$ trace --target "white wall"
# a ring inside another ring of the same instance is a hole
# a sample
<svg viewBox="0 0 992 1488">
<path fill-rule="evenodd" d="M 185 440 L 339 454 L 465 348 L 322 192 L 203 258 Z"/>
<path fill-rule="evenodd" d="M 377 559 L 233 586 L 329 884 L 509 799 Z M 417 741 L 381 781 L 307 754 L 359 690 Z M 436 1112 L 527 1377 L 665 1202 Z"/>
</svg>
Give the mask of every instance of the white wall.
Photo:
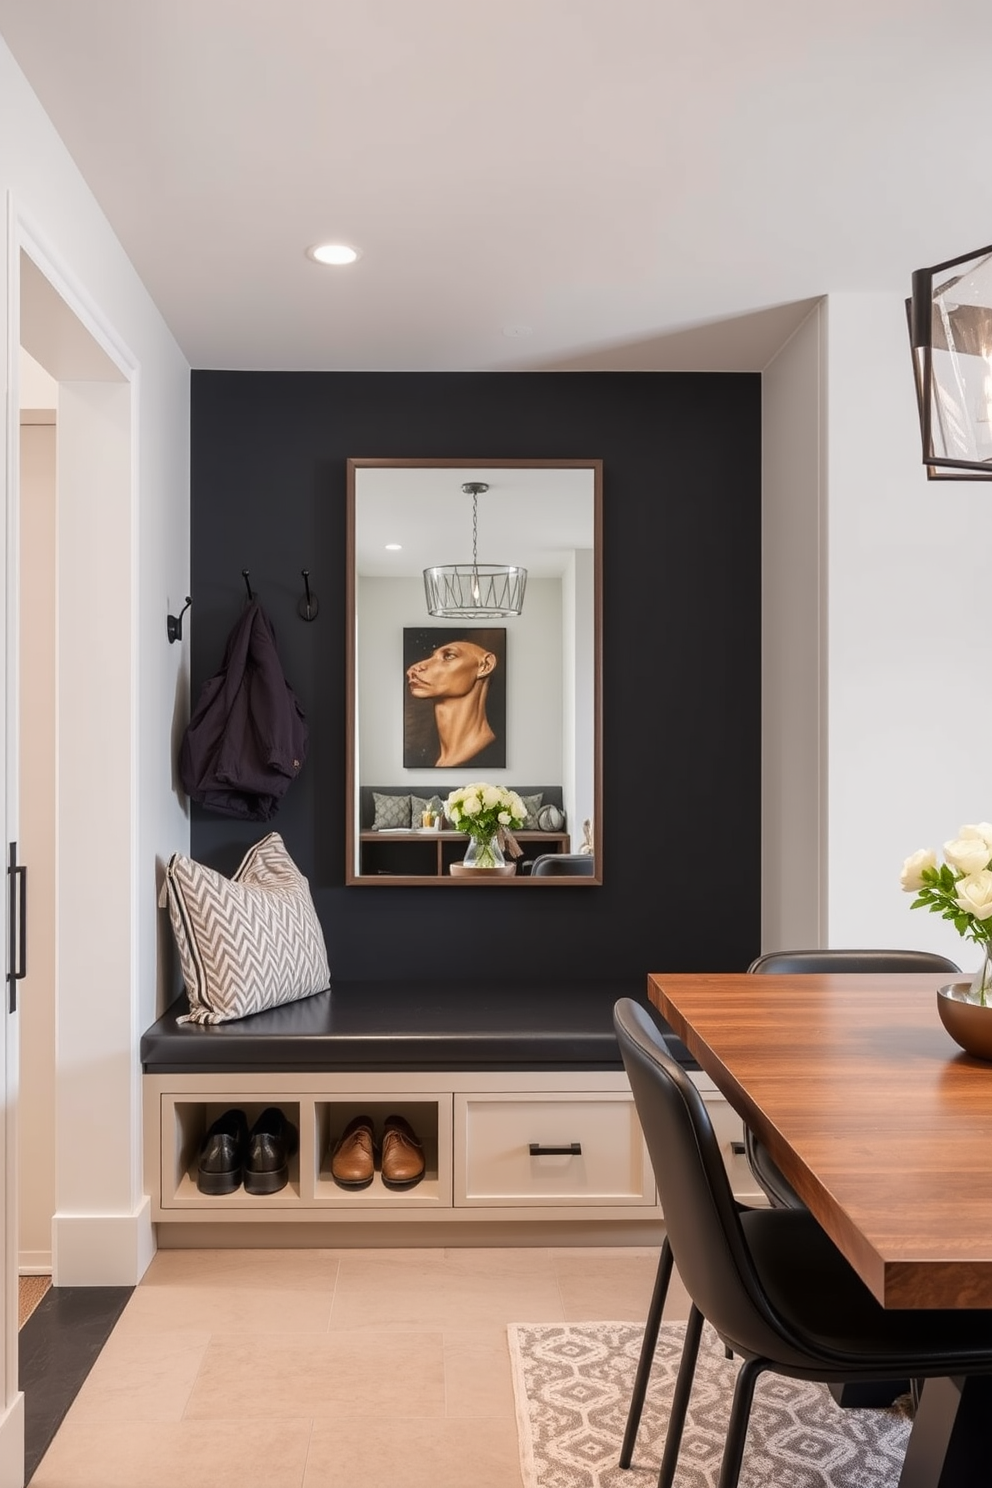
<svg viewBox="0 0 992 1488">
<path fill-rule="evenodd" d="M 181 606 L 189 575 L 189 369 L 178 347 L 8 50 L 0 40 L 0 180 L 11 225 L 2 250 L 6 285 L 15 286 L 18 270 L 9 253 L 26 234 L 49 265 L 55 265 L 70 303 L 93 313 L 128 362 L 127 414 L 119 406 L 102 411 L 110 422 L 127 417 L 129 506 L 109 519 L 98 482 L 76 484 L 79 551 L 63 552 L 60 565 L 60 645 L 69 644 L 72 678 L 83 726 L 63 741 L 61 767 L 71 758 L 80 808 L 78 835 L 59 867 L 80 891 L 80 904 L 90 894 L 92 923 L 88 953 L 59 968 L 60 1020 L 68 1005 L 77 1039 L 70 1055 L 70 1108 L 86 1102 L 86 1129 L 63 1128 L 58 1243 L 66 1282 L 123 1283 L 136 1281 L 149 1253 L 152 1235 L 142 1192 L 138 1040 L 165 1000 L 166 927 L 156 908 L 157 868 L 170 852 L 188 846 L 188 823 L 173 782 L 174 742 L 189 705 L 185 645 L 168 645 L 164 617 Z M 104 870 L 127 887 L 122 912 L 102 921 L 99 895 L 91 892 Z M 7 323 L 7 294 L 0 307 L 4 346 L 4 387 L 16 373 L 15 327 Z M 16 474 L 5 428 L 4 452 L 8 481 Z M 16 1078 L 16 1062 L 7 1061 L 8 1085 Z M 94 808 L 102 826 L 95 832 L 88 822 Z M 109 613 L 103 612 L 107 592 L 115 597 Z M 16 1031 L 6 1019 L 5 1037 Z"/>
<path fill-rule="evenodd" d="M 826 805 L 825 502 L 823 423 L 825 310 L 818 305 L 763 373 L 762 387 L 762 950 L 814 947 L 824 943 L 826 879 L 822 856 L 826 841 Z"/>
<path fill-rule="evenodd" d="M 903 300 L 895 295 L 831 295 L 826 308 L 829 500 L 827 637 L 828 735 L 827 944 L 905 945 L 940 951 L 970 967 L 979 964 L 975 950 L 937 917 L 910 909 L 897 881 L 903 858 L 921 845 L 939 848 L 963 823 L 992 818 L 989 747 L 992 736 L 992 691 L 987 687 L 990 571 L 992 560 L 992 488 L 988 483 L 928 482 L 919 457 L 919 434 Z"/>
<path fill-rule="evenodd" d="M 984 682 L 992 522 L 992 490 L 986 483 L 928 483 L 922 464 L 904 305 L 897 295 L 831 295 L 784 348 L 764 378 L 763 948 L 809 945 L 914 947 L 943 952 L 968 967 L 978 965 L 975 950 L 939 918 L 911 909 L 898 881 L 903 858 L 920 846 L 941 847 L 963 823 L 992 818 L 992 795 L 986 740 L 992 730 L 992 699 Z"/>
<path fill-rule="evenodd" d="M 359 580 L 358 674 L 361 679 L 359 721 L 360 757 L 359 782 L 368 785 L 430 784 L 442 795 L 465 782 L 465 770 L 406 770 L 402 769 L 404 679 L 402 636 L 403 626 L 444 624 L 425 615 L 423 583 L 416 579 L 393 580 L 364 577 Z M 485 767 L 486 778 L 512 785 L 562 784 L 562 590 L 558 579 L 529 579 L 522 615 L 505 622 L 507 637 L 507 768 Z M 383 679 L 377 685 L 368 685 L 368 679 Z"/>
</svg>

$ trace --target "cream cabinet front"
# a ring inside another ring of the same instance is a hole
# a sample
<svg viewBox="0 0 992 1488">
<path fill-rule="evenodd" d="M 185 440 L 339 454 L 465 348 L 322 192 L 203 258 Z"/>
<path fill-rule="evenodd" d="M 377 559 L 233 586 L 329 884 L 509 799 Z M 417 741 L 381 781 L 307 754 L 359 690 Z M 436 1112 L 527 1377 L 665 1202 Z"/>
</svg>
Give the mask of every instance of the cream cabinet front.
<svg viewBox="0 0 992 1488">
<path fill-rule="evenodd" d="M 217 1073 L 145 1074 L 144 1081 L 146 1180 L 155 1221 L 166 1224 L 365 1222 L 479 1222 L 660 1220 L 661 1216 L 652 1170 L 625 1075 L 621 1072 L 415 1072 L 401 1073 Z M 222 1196 L 201 1193 L 196 1183 L 199 1148 L 212 1122 L 231 1106 L 243 1109 L 250 1125 L 269 1104 L 278 1106 L 298 1130 L 299 1140 L 286 1187 L 272 1195 L 249 1195 L 242 1187 Z M 427 1168 L 423 1180 L 408 1191 L 386 1189 L 378 1174 L 364 1190 L 343 1189 L 334 1181 L 330 1166 L 334 1145 L 349 1121 L 359 1113 L 368 1115 L 379 1133 L 388 1114 L 400 1114 L 412 1125 L 423 1146 Z M 740 1153 L 741 1123 L 713 1087 L 700 1075 L 738 1198 L 747 1202 L 757 1196 Z"/>
<path fill-rule="evenodd" d="M 470 1206 L 618 1206 L 653 1207 L 656 1203 L 654 1179 L 641 1130 L 630 1094 L 583 1091 L 567 1094 L 538 1093 L 523 1098 L 510 1094 L 459 1094 L 455 1096 L 454 1204 Z"/>
</svg>

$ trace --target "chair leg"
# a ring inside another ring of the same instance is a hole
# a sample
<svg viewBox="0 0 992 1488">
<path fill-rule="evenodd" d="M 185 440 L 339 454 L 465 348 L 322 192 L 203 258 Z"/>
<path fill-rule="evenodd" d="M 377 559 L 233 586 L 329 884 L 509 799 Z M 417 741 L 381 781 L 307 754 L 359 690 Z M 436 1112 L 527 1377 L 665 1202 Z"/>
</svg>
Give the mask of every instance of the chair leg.
<svg viewBox="0 0 992 1488">
<path fill-rule="evenodd" d="M 674 1392 L 663 1456 L 658 1479 L 658 1488 L 672 1488 L 693 1381 L 703 1321 L 703 1315 L 693 1303 L 687 1321 L 684 1345 Z"/>
<path fill-rule="evenodd" d="M 671 1247 L 666 1235 L 661 1248 L 654 1288 L 645 1324 L 644 1335 L 636 1372 L 619 1462 L 620 1468 L 629 1469 L 641 1417 L 673 1266 Z"/>
<path fill-rule="evenodd" d="M 753 1396 L 758 1377 L 767 1368 L 764 1360 L 752 1359 L 744 1362 L 739 1370 L 735 1387 L 724 1452 L 717 1488 L 737 1488 L 739 1479 Z"/>
</svg>

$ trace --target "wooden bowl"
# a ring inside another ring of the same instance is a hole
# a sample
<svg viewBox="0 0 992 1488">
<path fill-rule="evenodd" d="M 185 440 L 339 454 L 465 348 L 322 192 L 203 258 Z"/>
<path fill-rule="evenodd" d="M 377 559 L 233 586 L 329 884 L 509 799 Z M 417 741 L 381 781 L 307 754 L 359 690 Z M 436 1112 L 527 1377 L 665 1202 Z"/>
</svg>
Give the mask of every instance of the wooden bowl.
<svg viewBox="0 0 992 1488">
<path fill-rule="evenodd" d="M 942 1024 L 951 1037 L 966 1052 L 978 1058 L 992 1061 L 992 1004 L 984 1006 L 972 999 L 970 982 L 960 981 L 940 987 L 937 992 L 937 1007 Z"/>
</svg>

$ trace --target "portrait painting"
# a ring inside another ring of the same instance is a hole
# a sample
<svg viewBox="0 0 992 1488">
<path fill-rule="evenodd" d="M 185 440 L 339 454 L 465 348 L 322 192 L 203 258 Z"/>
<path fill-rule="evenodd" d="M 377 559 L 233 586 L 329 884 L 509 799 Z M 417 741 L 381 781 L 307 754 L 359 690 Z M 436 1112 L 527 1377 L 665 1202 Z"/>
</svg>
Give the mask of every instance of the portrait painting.
<svg viewBox="0 0 992 1488">
<path fill-rule="evenodd" d="M 471 767 L 506 768 L 506 629 L 499 627 L 404 627 L 403 636 L 404 698 L 403 767 L 413 769 Z"/>
</svg>

